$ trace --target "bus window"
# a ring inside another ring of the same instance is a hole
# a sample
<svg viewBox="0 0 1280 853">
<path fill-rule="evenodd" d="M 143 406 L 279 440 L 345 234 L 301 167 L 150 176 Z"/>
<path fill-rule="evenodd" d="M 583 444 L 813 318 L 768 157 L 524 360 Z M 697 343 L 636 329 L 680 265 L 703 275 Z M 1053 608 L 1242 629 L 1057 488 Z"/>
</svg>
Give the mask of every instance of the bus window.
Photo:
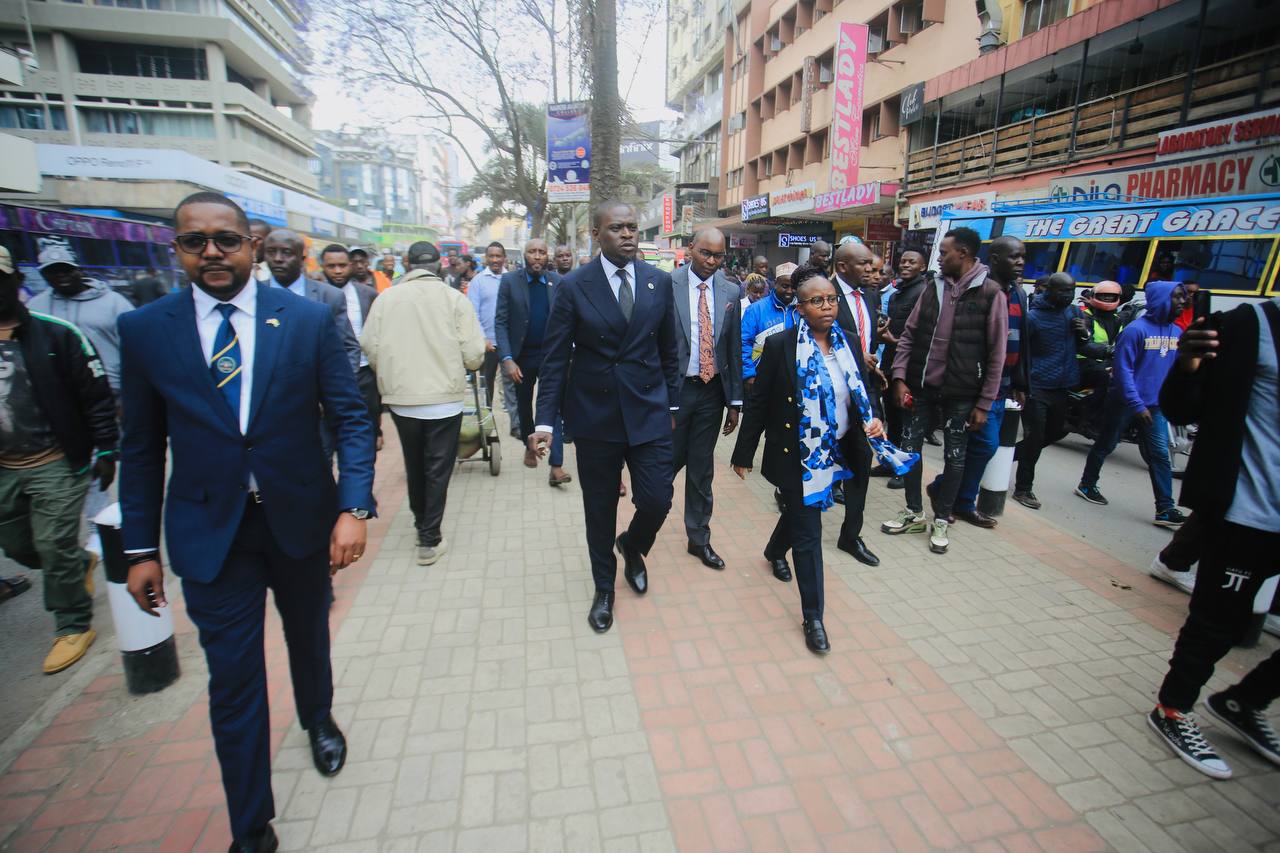
<svg viewBox="0 0 1280 853">
<path fill-rule="evenodd" d="M 1156 253 L 1171 252 L 1175 259 L 1175 281 L 1194 281 L 1212 291 L 1257 293 L 1274 241 L 1273 236 L 1265 239 L 1210 239 L 1158 240 Z"/>
<path fill-rule="evenodd" d="M 110 240 L 83 237 L 81 238 L 71 238 L 80 264 L 87 267 L 93 266 L 110 267 L 117 265 L 114 241 Z"/>
<path fill-rule="evenodd" d="M 1064 246 L 1062 242 L 1043 243 L 1039 242 L 1030 242 L 1025 244 L 1026 248 L 1026 260 L 1023 276 L 1024 280 L 1033 281 L 1043 276 L 1057 272 Z"/>
<path fill-rule="evenodd" d="M 1076 242 L 1071 245 L 1068 251 L 1065 271 L 1071 275 L 1078 284 L 1095 283 L 1106 280 L 1114 281 L 1122 285 L 1138 285 L 1150 244 L 1147 240 L 1130 241 Z"/>
<path fill-rule="evenodd" d="M 117 245 L 120 257 L 120 264 L 124 266 L 144 268 L 150 267 L 152 263 L 148 251 L 148 244 L 123 241 L 119 241 Z"/>
</svg>

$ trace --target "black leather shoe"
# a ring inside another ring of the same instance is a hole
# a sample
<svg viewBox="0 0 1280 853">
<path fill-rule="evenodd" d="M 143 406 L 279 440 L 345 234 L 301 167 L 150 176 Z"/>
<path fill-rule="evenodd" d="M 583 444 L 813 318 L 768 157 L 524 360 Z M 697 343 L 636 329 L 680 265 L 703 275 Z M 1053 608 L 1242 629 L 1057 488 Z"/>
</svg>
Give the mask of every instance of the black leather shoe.
<svg viewBox="0 0 1280 853">
<path fill-rule="evenodd" d="M 624 575 L 628 584 L 637 595 L 644 595 L 648 589 L 646 568 L 642 554 L 630 548 L 627 542 L 627 533 L 622 533 L 615 541 L 616 548 L 624 560 Z"/>
<path fill-rule="evenodd" d="M 816 654 L 825 654 L 830 651 L 830 647 L 825 630 L 820 620 L 806 620 L 803 625 L 806 644 L 810 651 Z"/>
<path fill-rule="evenodd" d="M 273 853 L 279 848 L 278 839 L 271 825 L 267 824 L 261 832 L 244 840 L 233 841 L 229 848 L 229 853 Z"/>
<path fill-rule="evenodd" d="M 883 465 L 878 465 L 870 471 L 870 476 L 875 477 L 893 477 L 894 475 L 893 471 L 889 468 Z"/>
<path fill-rule="evenodd" d="M 766 554 L 766 559 L 769 563 L 771 567 L 773 575 L 777 580 L 784 582 L 789 582 L 793 579 L 791 569 L 785 557 L 776 559 L 768 558 Z"/>
<path fill-rule="evenodd" d="M 905 482 L 903 476 L 897 476 L 890 478 L 886 485 L 890 489 L 900 490 L 905 488 Z"/>
<path fill-rule="evenodd" d="M 687 545 L 687 552 L 691 555 L 698 557 L 703 564 L 711 569 L 722 570 L 726 567 L 723 560 L 713 549 L 709 543 L 702 545 L 697 545 L 691 542 Z"/>
<path fill-rule="evenodd" d="M 998 523 L 996 519 L 976 509 L 972 510 L 964 510 L 958 509 L 953 512 L 955 517 L 972 525 L 985 529 L 991 529 L 996 527 Z"/>
<path fill-rule="evenodd" d="M 323 776 L 330 777 L 336 775 L 344 766 L 347 750 L 345 737 L 330 714 L 322 721 L 311 726 L 308 732 L 313 760 L 316 768 Z"/>
<path fill-rule="evenodd" d="M 870 566 L 878 566 L 881 562 L 876 555 L 868 549 L 862 537 L 859 536 L 851 540 L 839 539 L 837 547 L 853 556 L 857 561 Z"/>
<path fill-rule="evenodd" d="M 616 594 L 612 591 L 597 590 L 588 616 L 588 623 L 595 632 L 600 633 L 608 632 L 613 623 L 613 615 L 612 610 Z"/>
</svg>

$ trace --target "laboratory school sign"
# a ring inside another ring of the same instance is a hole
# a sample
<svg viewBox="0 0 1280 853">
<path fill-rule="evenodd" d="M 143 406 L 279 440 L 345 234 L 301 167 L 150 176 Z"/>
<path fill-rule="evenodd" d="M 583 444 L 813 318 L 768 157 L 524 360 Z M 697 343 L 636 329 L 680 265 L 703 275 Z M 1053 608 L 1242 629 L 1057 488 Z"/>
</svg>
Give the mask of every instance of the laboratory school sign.
<svg viewBox="0 0 1280 853">
<path fill-rule="evenodd" d="M 1175 237 L 1189 234 L 1230 236 L 1234 235 L 1273 234 L 1280 229 L 1280 197 L 1266 200 L 1163 206 L 1154 210 L 1113 211 L 1094 213 L 1084 212 L 1011 217 L 1006 220 L 1003 234 L 1026 240 L 1050 240 L 1080 238 L 1136 238 Z"/>
</svg>

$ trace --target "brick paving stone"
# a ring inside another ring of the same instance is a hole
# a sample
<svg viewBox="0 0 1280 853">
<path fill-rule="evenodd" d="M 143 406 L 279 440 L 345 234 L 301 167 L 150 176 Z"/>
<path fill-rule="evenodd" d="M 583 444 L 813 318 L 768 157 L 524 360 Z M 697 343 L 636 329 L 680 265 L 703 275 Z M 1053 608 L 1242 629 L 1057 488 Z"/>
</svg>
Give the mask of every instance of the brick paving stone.
<svg viewBox="0 0 1280 853">
<path fill-rule="evenodd" d="M 613 631 L 597 636 L 583 623 L 591 589 L 577 486 L 548 490 L 544 473 L 510 465 L 495 480 L 479 465 L 456 470 L 443 531 L 451 549 L 437 565 L 418 568 L 394 431 L 389 431 L 377 474 L 380 508 L 365 561 L 338 576 L 332 617 L 336 715 L 352 748 L 346 769 L 332 780 L 314 774 L 305 736 L 294 724 L 285 653 L 273 614 L 267 632 L 278 831 L 285 851 L 571 851 L 912 850 L 1280 850 L 1280 777 L 1211 722 L 1205 728 L 1238 773 L 1232 782 L 1213 783 L 1183 765 L 1150 736 L 1143 718 L 1188 600 L 1016 506 L 994 531 L 957 529 L 949 555 L 929 556 L 921 538 L 888 538 L 876 532 L 876 519 L 896 512 L 899 497 L 872 483 L 866 536 L 883 565 L 864 567 L 833 548 L 841 510 L 825 519 L 827 624 L 835 651 L 819 660 L 803 647 L 796 586 L 773 581 L 759 553 L 775 517 L 770 487 L 754 475 L 746 484 L 726 474 L 730 439 L 719 446 L 713 540 L 729 568 L 712 573 L 685 555 L 679 498 L 648 559 L 652 589 L 643 599 L 620 587 Z M 202 688 L 205 666 L 173 585 L 183 673 L 180 683 L 153 697 L 127 697 L 118 672 L 97 677 L 0 775 L 0 850 L 96 849 L 225 850 L 226 817 Z M 1223 684 L 1275 647 L 1268 637 L 1259 650 L 1232 654 L 1213 683 Z"/>
</svg>

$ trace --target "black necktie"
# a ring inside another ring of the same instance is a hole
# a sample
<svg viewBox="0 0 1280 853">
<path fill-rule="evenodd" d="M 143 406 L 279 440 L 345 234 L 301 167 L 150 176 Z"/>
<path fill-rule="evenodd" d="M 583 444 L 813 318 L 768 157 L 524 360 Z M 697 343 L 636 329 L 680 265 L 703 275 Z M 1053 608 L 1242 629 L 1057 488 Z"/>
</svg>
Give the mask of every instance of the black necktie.
<svg viewBox="0 0 1280 853">
<path fill-rule="evenodd" d="M 618 269 L 617 276 L 620 283 L 619 287 L 618 298 L 619 306 L 626 320 L 629 322 L 633 313 L 634 303 L 634 295 L 628 277 L 626 269 Z"/>
</svg>

